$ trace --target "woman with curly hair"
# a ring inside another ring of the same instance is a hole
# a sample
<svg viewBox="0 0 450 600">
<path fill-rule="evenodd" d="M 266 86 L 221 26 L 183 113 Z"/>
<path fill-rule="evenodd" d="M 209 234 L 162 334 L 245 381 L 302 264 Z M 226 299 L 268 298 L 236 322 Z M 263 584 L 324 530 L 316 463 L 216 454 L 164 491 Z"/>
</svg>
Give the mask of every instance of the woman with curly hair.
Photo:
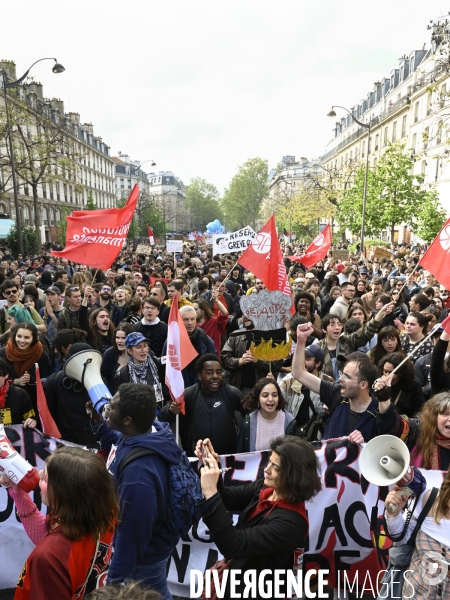
<svg viewBox="0 0 450 600">
<path fill-rule="evenodd" d="M 237 452 L 248 452 L 266 450 L 270 447 L 271 440 L 281 435 L 295 435 L 297 430 L 295 418 L 289 413 L 285 411 L 286 402 L 279 386 L 273 378 L 267 377 L 258 381 L 248 395 L 242 402 L 243 407 L 250 412 L 245 418 L 241 426 L 237 448 Z"/>
<path fill-rule="evenodd" d="M 399 330 L 393 326 L 388 326 L 381 328 L 377 335 L 377 342 L 374 348 L 370 352 L 369 359 L 377 365 L 386 354 L 394 352 L 397 353 L 402 353 Z"/>
<path fill-rule="evenodd" d="M 318 314 L 314 314 L 314 296 L 310 293 L 301 291 L 297 293 L 294 298 L 294 306 L 297 312 L 297 315 L 305 317 L 312 325 L 314 332 L 314 336 L 320 339 L 324 336 L 321 327 L 321 320 Z"/>
<path fill-rule="evenodd" d="M 424 397 L 422 389 L 420 385 L 415 379 L 415 371 L 414 366 L 411 361 L 407 360 L 395 373 L 392 377 L 391 384 L 391 400 L 400 414 L 404 414 L 410 417 L 414 417 L 421 409 L 424 402 Z M 392 352 L 384 356 L 377 365 L 380 376 L 382 375 L 389 376 L 400 364 L 405 358 L 403 353 L 397 352 Z"/>
</svg>

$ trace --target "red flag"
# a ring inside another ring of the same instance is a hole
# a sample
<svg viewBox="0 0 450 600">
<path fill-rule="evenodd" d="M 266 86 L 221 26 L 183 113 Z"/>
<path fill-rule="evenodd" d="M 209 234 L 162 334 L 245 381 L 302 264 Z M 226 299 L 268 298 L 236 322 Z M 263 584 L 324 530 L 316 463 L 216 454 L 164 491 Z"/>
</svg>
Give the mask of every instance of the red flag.
<svg viewBox="0 0 450 600">
<path fill-rule="evenodd" d="M 155 241 L 154 240 L 154 233 L 152 228 L 148 225 L 147 226 L 149 242 L 150 245 L 154 245 Z"/>
<path fill-rule="evenodd" d="M 165 382 L 169 389 L 172 399 L 181 405 L 181 413 L 185 415 L 184 390 L 184 382 L 181 371 L 198 355 L 190 340 L 185 326 L 178 308 L 178 295 L 176 294 L 172 302 L 168 323 L 167 349 L 166 362 L 166 373 Z"/>
<path fill-rule="evenodd" d="M 262 229 L 258 232 L 253 240 L 240 257 L 237 262 L 257 277 L 263 281 L 269 291 L 280 290 L 291 298 L 291 291 L 288 280 L 281 250 L 276 230 L 275 219 L 273 214 Z M 295 313 L 295 308 L 291 307 L 291 312 Z"/>
<path fill-rule="evenodd" d="M 36 380 L 37 404 L 38 411 L 43 433 L 56 438 L 60 438 L 62 437 L 54 420 L 49 411 L 40 375 L 39 367 L 37 362 L 35 366 Z"/>
<path fill-rule="evenodd" d="M 139 187 L 135 185 L 125 206 L 121 209 L 110 209 L 94 211 L 78 211 L 78 215 L 67 217 L 66 247 L 61 251 L 51 251 L 51 255 L 71 260 L 78 263 L 82 263 L 102 270 L 110 268 L 115 259 L 124 245 L 139 196 Z"/>
<path fill-rule="evenodd" d="M 449 218 L 424 255 L 419 262 L 419 265 L 425 268 L 436 278 L 438 282 L 448 290 L 450 287 L 450 262 L 448 258 L 450 251 L 450 220 Z"/>
<path fill-rule="evenodd" d="M 329 223 L 318 235 L 306 250 L 304 255 L 300 256 L 290 256 L 289 258 L 294 261 L 302 263 L 308 269 L 314 266 L 318 262 L 326 257 L 328 251 L 331 246 L 332 240 L 331 228 Z"/>
</svg>

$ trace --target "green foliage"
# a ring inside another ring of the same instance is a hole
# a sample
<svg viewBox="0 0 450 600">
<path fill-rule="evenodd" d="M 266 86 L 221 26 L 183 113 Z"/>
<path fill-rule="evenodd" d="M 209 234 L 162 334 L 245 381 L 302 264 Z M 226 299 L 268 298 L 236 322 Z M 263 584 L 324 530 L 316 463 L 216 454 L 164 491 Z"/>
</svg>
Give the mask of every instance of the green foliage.
<svg viewBox="0 0 450 600">
<path fill-rule="evenodd" d="M 41 248 L 40 236 L 39 235 L 34 228 L 22 225 L 23 254 L 36 254 L 40 252 Z M 11 250 L 14 257 L 19 253 L 19 247 L 17 233 L 17 226 L 15 225 L 11 227 L 11 228 L 6 238 L 6 244 Z"/>
<path fill-rule="evenodd" d="M 417 217 L 417 221 L 413 228 L 414 232 L 423 240 L 427 242 L 431 242 L 439 232 L 447 218 L 446 212 L 443 208 L 439 201 L 437 191 L 433 190 L 427 193 L 426 200 L 422 207 L 420 212 Z"/>
<path fill-rule="evenodd" d="M 148 238 L 147 224 L 152 228 L 156 238 L 160 238 L 164 236 L 166 231 L 166 227 L 162 210 L 153 202 L 149 202 L 149 203 L 138 206 L 135 215 L 137 236 Z"/>
<path fill-rule="evenodd" d="M 368 175 L 366 211 L 365 218 L 365 236 L 376 236 L 386 229 L 391 230 L 391 242 L 393 238 L 395 225 L 405 222 L 411 230 L 415 230 L 415 223 L 427 204 L 430 193 L 422 188 L 424 178 L 422 174 L 412 174 L 414 164 L 410 154 L 403 153 L 404 146 L 399 144 L 390 145 L 379 161 L 375 169 L 370 169 Z M 358 235 L 361 229 L 365 167 L 360 167 L 356 173 L 352 187 L 346 191 L 338 207 L 338 219 L 341 227 L 347 227 L 353 234 Z"/>
<path fill-rule="evenodd" d="M 97 210 L 97 205 L 93 198 L 92 193 L 90 190 L 85 208 L 87 210 Z"/>
<path fill-rule="evenodd" d="M 221 203 L 223 210 L 225 223 L 228 228 L 234 230 L 250 225 L 254 230 L 258 220 L 262 203 L 264 199 L 268 196 L 268 161 L 258 158 L 248 159 L 242 166 L 240 166 L 237 173 L 233 178 L 228 189 L 227 189 Z"/>
<path fill-rule="evenodd" d="M 66 242 L 67 222 L 67 217 L 72 213 L 72 209 L 71 209 L 66 205 L 61 206 L 61 220 L 56 223 L 56 234 L 57 242 L 63 246 L 65 246 Z"/>
<path fill-rule="evenodd" d="M 223 218 L 222 210 L 219 201 L 219 191 L 214 185 L 209 183 L 204 179 L 197 177 L 192 179 L 186 189 L 186 199 L 185 206 L 187 211 L 189 227 L 192 230 L 198 230 L 205 231 L 206 227 L 208 223 L 218 219 L 222 222 Z"/>
</svg>

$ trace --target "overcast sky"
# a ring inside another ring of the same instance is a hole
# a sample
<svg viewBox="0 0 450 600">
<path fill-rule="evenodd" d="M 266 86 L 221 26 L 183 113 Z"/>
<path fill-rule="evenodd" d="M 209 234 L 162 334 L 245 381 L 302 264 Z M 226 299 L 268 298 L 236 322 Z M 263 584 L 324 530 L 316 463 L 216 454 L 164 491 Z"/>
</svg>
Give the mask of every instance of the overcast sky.
<svg viewBox="0 0 450 600">
<path fill-rule="evenodd" d="M 51 74 L 51 63 L 41 62 L 31 72 L 44 86 L 44 95 L 63 99 L 66 111 L 79 112 L 82 122 L 93 122 L 94 130 L 111 148 L 112 156 L 120 151 L 142 162 L 150 158 L 158 164 L 153 170 L 171 170 L 187 184 L 192 177 L 203 177 L 223 191 L 242 162 L 257 156 L 268 160 L 271 169 L 287 154 L 312 158 L 319 156 L 330 138 L 333 121 L 325 117 L 333 103 L 351 107 L 373 89 L 373 84 L 394 69 L 400 56 L 431 42 L 426 23 L 449 10 L 449 4 L 440 0 L 379 0 L 369 3 L 353 0 L 310 2 L 303 0 L 158 0 L 123 2 L 101 0 L 51 1 L 22 0 L 14 8 L 0 36 L 1 58 L 16 61 L 18 77 L 38 58 L 54 55 L 67 69 L 61 76 Z"/>
</svg>

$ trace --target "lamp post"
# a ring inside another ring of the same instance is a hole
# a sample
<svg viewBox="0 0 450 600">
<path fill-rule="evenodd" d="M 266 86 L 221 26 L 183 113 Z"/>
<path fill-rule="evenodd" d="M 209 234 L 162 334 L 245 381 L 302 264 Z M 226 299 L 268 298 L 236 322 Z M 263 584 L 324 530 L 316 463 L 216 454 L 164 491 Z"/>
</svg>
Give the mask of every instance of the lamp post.
<svg viewBox="0 0 450 600">
<path fill-rule="evenodd" d="M 59 63 L 58 63 L 56 58 L 42 58 L 32 64 L 30 68 L 20 78 L 15 81 L 9 82 L 5 69 L 0 69 L 2 76 L 4 99 L 5 97 L 5 108 L 7 124 L 7 131 L 10 153 L 11 167 L 13 186 L 13 192 L 16 217 L 17 236 L 18 240 L 19 253 L 23 254 L 23 246 L 22 229 L 17 184 L 15 168 L 15 162 L 12 135 L 9 113 L 9 109 L 7 89 L 15 87 L 21 84 L 26 78 L 34 65 L 44 60 L 52 60 L 56 62 L 52 69 L 53 73 L 58 74 L 64 72 L 65 68 Z"/>
<path fill-rule="evenodd" d="M 359 125 L 364 128 L 368 130 L 368 139 L 366 159 L 364 184 L 362 213 L 360 241 L 360 252 L 363 253 L 364 251 L 364 232 L 366 211 L 367 189 L 369 162 L 370 140 L 370 129 L 371 131 L 370 119 L 368 124 L 362 122 L 355 118 L 353 114 L 346 108 L 341 106 L 332 106 L 331 110 L 327 116 L 332 118 L 336 117 L 336 113 L 333 108 L 340 108 L 348 112 L 354 121 Z"/>
</svg>

